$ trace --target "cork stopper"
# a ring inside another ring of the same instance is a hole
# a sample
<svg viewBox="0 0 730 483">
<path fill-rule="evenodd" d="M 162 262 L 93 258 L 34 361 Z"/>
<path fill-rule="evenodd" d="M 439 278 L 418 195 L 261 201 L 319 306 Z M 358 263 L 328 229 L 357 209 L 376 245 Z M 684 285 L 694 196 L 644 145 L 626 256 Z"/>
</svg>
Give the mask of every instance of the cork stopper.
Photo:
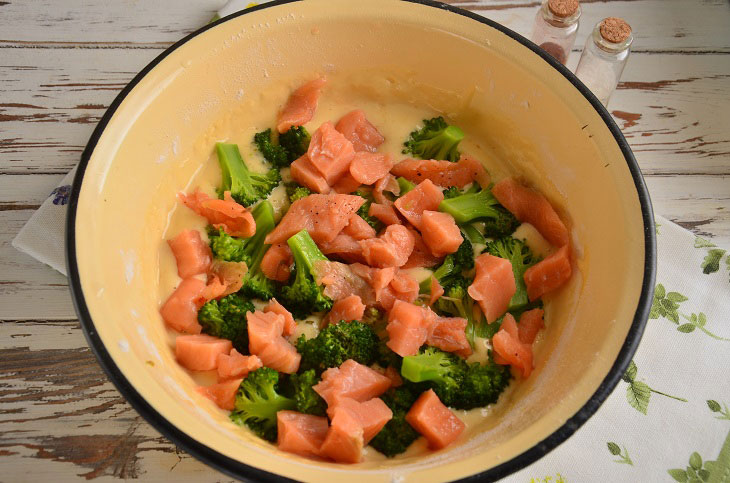
<svg viewBox="0 0 730 483">
<path fill-rule="evenodd" d="M 548 8 L 551 13 L 557 17 L 564 18 L 570 17 L 575 14 L 578 8 L 579 4 L 578 0 L 548 0 Z"/>
<path fill-rule="evenodd" d="M 601 36 L 607 41 L 613 43 L 621 43 L 627 40 L 632 33 L 632 29 L 626 21 L 620 18 L 614 17 L 608 17 L 601 22 L 600 31 Z"/>
</svg>

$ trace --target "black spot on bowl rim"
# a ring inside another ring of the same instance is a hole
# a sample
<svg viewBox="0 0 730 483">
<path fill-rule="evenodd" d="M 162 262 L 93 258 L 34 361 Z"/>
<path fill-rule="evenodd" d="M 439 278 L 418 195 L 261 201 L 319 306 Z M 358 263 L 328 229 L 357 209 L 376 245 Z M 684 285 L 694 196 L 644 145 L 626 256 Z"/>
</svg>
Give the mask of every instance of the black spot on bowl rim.
<svg viewBox="0 0 730 483">
<path fill-rule="evenodd" d="M 565 77 L 586 99 L 601 117 L 619 146 L 632 176 L 642 210 L 645 252 L 644 275 L 640 297 L 631 327 L 615 361 L 609 372 L 590 399 L 569 419 L 548 437 L 514 458 L 482 472 L 458 481 L 495 481 L 530 465 L 566 440 L 592 416 L 614 389 L 631 360 L 638 346 L 646 324 L 651 306 L 656 273 L 656 238 L 651 200 L 638 164 L 626 140 L 606 108 L 578 78 L 563 65 L 533 43 L 515 32 L 489 19 L 454 6 L 430 0 L 401 0 L 401 1 L 444 10 L 473 20 L 501 32 L 532 51 Z M 252 12 L 302 0 L 276 0 L 269 3 L 252 7 L 217 20 L 188 35 L 164 51 L 137 74 L 112 102 L 91 136 L 82 154 L 70 195 L 66 225 L 66 262 L 72 298 L 86 338 L 104 371 L 130 404 L 157 430 L 186 451 L 217 470 L 239 479 L 257 481 L 293 481 L 232 459 L 199 442 L 164 418 L 136 391 L 117 367 L 99 337 L 84 297 L 76 259 L 75 227 L 79 193 L 90 157 L 110 119 L 133 88 L 160 62 L 191 39 L 220 24 Z"/>
</svg>

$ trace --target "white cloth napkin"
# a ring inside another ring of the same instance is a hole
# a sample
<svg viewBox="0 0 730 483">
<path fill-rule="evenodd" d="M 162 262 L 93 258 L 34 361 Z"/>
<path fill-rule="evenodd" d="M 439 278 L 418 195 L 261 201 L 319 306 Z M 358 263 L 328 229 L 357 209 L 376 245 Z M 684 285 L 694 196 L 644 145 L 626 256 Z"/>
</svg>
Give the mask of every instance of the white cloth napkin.
<svg viewBox="0 0 730 483">
<path fill-rule="evenodd" d="M 549 483 L 627 481 L 730 482 L 730 256 L 726 251 L 657 215 L 658 251 L 657 286 L 651 316 L 634 361 L 621 382 L 595 415 L 568 440 L 534 464 L 504 479 L 509 482 Z M 64 241 L 66 206 L 75 169 L 67 175 L 13 240 L 13 246 L 65 274 Z M 233 0 L 218 13 L 221 17 L 249 6 L 251 1 Z"/>
</svg>

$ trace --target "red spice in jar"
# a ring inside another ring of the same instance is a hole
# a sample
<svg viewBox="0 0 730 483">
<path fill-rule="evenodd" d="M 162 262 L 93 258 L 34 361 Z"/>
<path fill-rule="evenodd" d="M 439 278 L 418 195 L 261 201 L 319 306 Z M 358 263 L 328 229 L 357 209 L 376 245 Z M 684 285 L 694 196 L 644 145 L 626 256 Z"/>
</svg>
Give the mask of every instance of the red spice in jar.
<svg viewBox="0 0 730 483">
<path fill-rule="evenodd" d="M 559 44 L 552 42 L 544 42 L 539 46 L 548 53 L 561 63 L 565 65 L 567 61 L 567 54 L 563 48 Z"/>
</svg>

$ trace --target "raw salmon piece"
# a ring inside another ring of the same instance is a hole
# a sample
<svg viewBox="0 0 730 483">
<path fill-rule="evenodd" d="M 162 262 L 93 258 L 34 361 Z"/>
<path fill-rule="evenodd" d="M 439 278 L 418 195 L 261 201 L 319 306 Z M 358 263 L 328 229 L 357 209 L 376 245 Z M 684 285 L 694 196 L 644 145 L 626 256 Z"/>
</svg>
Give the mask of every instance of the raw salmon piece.
<svg viewBox="0 0 730 483">
<path fill-rule="evenodd" d="M 285 337 L 293 334 L 297 327 L 296 321 L 294 320 L 293 315 L 274 298 L 273 297 L 263 309 L 264 313 L 272 312 L 273 313 L 284 317 L 284 324 L 282 334 Z"/>
<path fill-rule="evenodd" d="M 458 438 L 465 428 L 465 424 L 450 410 L 442 402 L 431 388 L 420 396 L 405 416 L 406 421 L 415 429 L 427 439 L 430 449 L 442 449 Z"/>
<path fill-rule="evenodd" d="M 405 272 L 401 270 L 397 270 L 395 275 L 391 281 L 390 286 L 393 290 L 398 298 L 412 303 L 418 296 L 420 287 L 417 281 Z"/>
<path fill-rule="evenodd" d="M 375 293 L 376 301 L 380 301 L 381 295 L 384 289 L 388 287 L 395 276 L 398 269 L 395 267 L 387 267 L 380 269 L 371 269 L 370 280 L 371 285 Z"/>
<path fill-rule="evenodd" d="M 365 200 L 359 196 L 338 194 L 313 194 L 294 202 L 274 230 L 268 234 L 265 240 L 266 244 L 285 243 L 287 239 L 302 230 L 308 231 L 313 240 L 317 243 L 332 241 L 342 230 L 348 224 L 351 217 L 358 210 Z"/>
<path fill-rule="evenodd" d="M 398 163 L 390 171 L 396 176 L 405 178 L 415 183 L 419 183 L 427 179 L 439 186 L 446 187 L 455 186 L 461 189 L 470 183 L 476 181 L 485 188 L 489 183 L 489 176 L 481 163 L 467 156 L 463 156 L 458 162 L 454 163 L 447 161 L 406 159 Z"/>
<path fill-rule="evenodd" d="M 496 199 L 520 221 L 529 223 L 534 226 L 543 237 L 556 247 L 562 247 L 570 242 L 568 230 L 547 199 L 540 193 L 522 185 L 512 178 L 505 178 L 492 188 L 492 192 Z"/>
<path fill-rule="evenodd" d="M 243 379 L 231 379 L 208 386 L 200 386 L 196 388 L 199 393 L 209 398 L 218 405 L 221 409 L 231 411 L 234 409 L 235 397 Z"/>
<path fill-rule="evenodd" d="M 386 329 L 389 335 L 389 339 L 386 344 L 389 348 L 399 355 L 403 357 L 409 356 L 417 354 L 419 349 L 425 342 L 428 336 L 430 326 L 435 316 L 434 312 L 424 310 L 423 308 L 407 302 L 396 300 L 393 305 L 389 313 L 388 323 Z"/>
<path fill-rule="evenodd" d="M 346 234 L 357 240 L 362 240 L 376 237 L 376 232 L 363 218 L 356 214 L 351 216 L 348 224 L 344 228 L 342 233 Z"/>
<path fill-rule="evenodd" d="M 218 354 L 229 354 L 232 348 L 232 343 L 230 340 L 222 339 L 203 334 L 196 335 L 181 335 L 176 337 L 175 342 L 175 351 L 177 361 L 184 367 L 190 370 L 199 371 L 213 370 L 217 368 Z"/>
<path fill-rule="evenodd" d="M 336 405 L 328 408 L 327 413 L 333 419 L 337 411 L 341 410 L 345 410 L 358 421 L 363 430 L 364 444 L 368 444 L 370 440 L 374 437 L 393 416 L 391 409 L 379 398 L 374 398 L 364 402 L 359 402 L 352 399 L 345 398 L 338 401 Z"/>
<path fill-rule="evenodd" d="M 375 301 L 374 297 L 374 293 L 368 282 L 361 276 L 354 272 L 350 265 L 344 264 L 339 262 L 325 261 L 317 261 L 313 266 L 313 273 L 315 278 L 315 282 L 319 285 L 325 285 L 324 294 L 335 301 L 337 301 L 350 295 L 358 295 L 366 306 L 372 305 Z"/>
<path fill-rule="evenodd" d="M 328 318 L 330 324 L 335 324 L 342 321 L 347 322 L 362 320 L 366 307 L 359 296 L 355 295 L 351 295 L 335 302 L 329 313 Z"/>
<path fill-rule="evenodd" d="M 531 345 L 534 341 L 538 333 L 544 326 L 544 310 L 537 308 L 523 312 L 520 318 L 518 330 L 519 336 L 520 343 Z"/>
<path fill-rule="evenodd" d="M 249 338 L 249 352 L 252 354 L 257 354 L 274 341 L 277 337 L 281 337 L 284 331 L 286 324 L 286 318 L 282 315 L 276 313 L 272 311 L 268 312 L 263 312 L 258 310 L 247 314 L 247 327 Z"/>
<path fill-rule="evenodd" d="M 472 349 L 466 337 L 465 331 L 467 324 L 467 320 L 463 318 L 453 317 L 437 317 L 431 326 L 426 340 L 426 344 L 440 349 L 447 352 L 452 352 L 466 358 L 472 354 Z"/>
<path fill-rule="evenodd" d="M 392 157 L 390 155 L 381 153 L 359 152 L 354 155 L 349 168 L 351 176 L 360 183 L 366 185 L 372 185 L 388 174 L 393 165 Z"/>
<path fill-rule="evenodd" d="M 189 195 L 182 193 L 178 194 L 179 199 L 188 207 L 201 216 L 205 217 L 215 228 L 223 228 L 225 232 L 232 236 L 247 238 L 252 236 L 256 230 L 256 226 L 255 221 L 251 212 L 231 198 L 230 192 L 224 192 L 224 199 L 222 200 L 211 198 L 206 194 L 196 190 L 195 192 Z"/>
<path fill-rule="evenodd" d="M 290 268 L 293 263 L 293 258 L 292 253 L 287 243 L 278 243 L 269 247 L 264 255 L 260 264 L 260 269 L 267 278 L 281 282 L 288 282 L 290 275 Z"/>
<path fill-rule="evenodd" d="M 359 463 L 362 458 L 362 452 L 364 445 L 364 430 L 359 421 L 345 409 L 338 409 L 332 418 L 331 425 L 327 433 L 324 441 L 320 449 L 320 455 L 331 459 L 339 463 Z"/>
<path fill-rule="evenodd" d="M 434 267 L 440 264 L 442 259 L 433 255 L 428 247 L 425 243 L 420 233 L 413 229 L 409 228 L 410 232 L 414 235 L 414 249 L 405 265 L 401 268 L 405 269 L 422 267 L 429 268 Z"/>
<path fill-rule="evenodd" d="M 478 302 L 488 323 L 492 323 L 506 312 L 509 302 L 516 291 L 516 285 L 511 265 L 508 260 L 487 254 L 482 254 L 475 259 L 476 275 L 474 280 L 467 290 L 469 295 Z"/>
<path fill-rule="evenodd" d="M 301 126 L 305 124 L 311 120 L 317 108 L 320 91 L 325 85 L 327 81 L 325 77 L 321 77 L 308 82 L 304 84 L 291 93 L 279 116 L 277 123 L 277 129 L 279 133 L 284 133 L 292 127 Z"/>
<path fill-rule="evenodd" d="M 343 194 L 347 194 L 355 192 L 362 184 L 354 178 L 352 176 L 348 171 L 332 186 L 332 190 L 337 193 Z"/>
<path fill-rule="evenodd" d="M 308 188 L 315 193 L 326 194 L 332 189 L 325 179 L 314 166 L 305 153 L 304 155 L 292 162 L 290 166 L 290 173 L 294 181 Z"/>
<path fill-rule="evenodd" d="M 172 251 L 177 263 L 178 275 L 183 279 L 207 272 L 212 261 L 212 254 L 209 246 L 202 239 L 198 230 L 185 230 L 173 239 L 167 241 Z"/>
<path fill-rule="evenodd" d="M 217 360 L 217 367 L 219 382 L 231 378 L 244 378 L 251 372 L 262 367 L 262 361 L 255 355 L 249 356 L 241 355 L 235 348 L 230 351 L 230 354 L 219 354 Z"/>
<path fill-rule="evenodd" d="M 365 261 L 362 254 L 362 249 L 358 240 L 357 240 L 348 234 L 342 232 L 333 241 L 320 243 L 319 247 L 323 254 L 327 255 L 330 258 L 336 257 L 350 263 L 361 262 Z"/>
<path fill-rule="evenodd" d="M 495 352 L 505 361 L 520 372 L 523 378 L 528 378 L 532 370 L 533 358 L 531 346 L 521 343 L 519 339 L 518 330 L 514 319 L 511 314 L 507 314 L 504 318 L 500 330 L 492 337 L 492 345 Z"/>
<path fill-rule="evenodd" d="M 430 294 L 429 305 L 433 305 L 444 293 L 444 290 L 435 276 L 430 276 Z"/>
<path fill-rule="evenodd" d="M 215 259 L 211 265 L 206 286 L 197 301 L 200 306 L 211 300 L 220 298 L 239 291 L 243 284 L 243 277 L 247 274 L 248 268 L 245 262 L 228 262 Z"/>
<path fill-rule="evenodd" d="M 385 204 L 372 203 L 369 208 L 368 215 L 376 218 L 383 223 L 387 225 L 401 224 L 401 221 L 393 207 Z"/>
<path fill-rule="evenodd" d="M 160 310 L 160 313 L 165 323 L 170 327 L 180 332 L 185 332 L 191 334 L 199 334 L 202 328 L 197 321 L 197 313 L 202 304 L 199 303 L 199 299 L 206 286 L 205 282 L 196 278 L 188 278 L 183 280 L 162 306 Z"/>
<path fill-rule="evenodd" d="M 362 250 L 363 256 L 370 266 L 383 268 L 393 266 L 399 267 L 405 264 L 413 250 L 415 242 L 414 237 L 408 229 L 401 225 L 389 225 L 383 233 L 378 238 L 359 241 Z"/>
<path fill-rule="evenodd" d="M 463 241 L 461 232 L 454 219 L 450 214 L 436 211 L 425 210 L 422 214 L 420 231 L 421 230 L 423 240 L 435 257 L 441 257 L 456 252 Z"/>
<path fill-rule="evenodd" d="M 529 299 L 533 301 L 543 296 L 543 295 L 559 288 L 571 278 L 572 270 L 570 256 L 570 249 L 569 245 L 565 245 L 556 252 L 526 270 L 524 274 L 524 278 Z"/>
<path fill-rule="evenodd" d="M 387 191 L 391 193 L 396 197 L 400 195 L 400 187 L 395 177 L 388 173 L 386 173 L 383 177 L 377 180 L 374 186 L 373 193 L 373 198 L 377 204 L 391 205 L 394 203 L 383 193 Z"/>
<path fill-rule="evenodd" d="M 264 366 L 271 368 L 283 373 L 292 374 L 298 371 L 301 360 L 301 355 L 297 352 L 295 347 L 281 336 L 275 339 L 256 354 L 261 360 Z"/>
<path fill-rule="evenodd" d="M 354 149 L 352 143 L 336 130 L 331 122 L 325 122 L 313 133 L 307 153 L 309 160 L 322 175 L 330 186 L 331 186 L 345 174 L 349 171 L 349 167 L 354 155 Z"/>
<path fill-rule="evenodd" d="M 422 213 L 427 210 L 432 211 L 437 211 L 440 203 L 444 198 L 443 193 L 434 183 L 427 179 L 419 184 L 414 189 L 397 199 L 394 203 L 399 212 L 414 226 L 420 230 Z"/>
<path fill-rule="evenodd" d="M 384 374 L 387 377 L 391 380 L 391 387 L 398 387 L 404 384 L 401 376 L 398 370 L 394 366 L 390 366 L 385 369 Z"/>
<path fill-rule="evenodd" d="M 329 427 L 327 418 L 323 417 L 300 413 L 295 411 L 287 410 L 282 410 L 277 412 L 277 445 L 280 450 L 309 457 L 320 455 L 320 449 L 326 437 Z"/>
<path fill-rule="evenodd" d="M 358 109 L 350 112 L 342 117 L 334 127 L 353 143 L 354 149 L 359 152 L 363 151 L 374 152 L 384 142 L 384 138 L 372 124 L 367 120 L 364 112 Z"/>
<path fill-rule="evenodd" d="M 363 402 L 383 394 L 390 386 L 390 379 L 369 367 L 350 359 L 341 364 L 339 368 L 328 368 L 322 375 L 322 380 L 312 388 L 326 401 L 329 406 L 336 405 L 339 399 L 348 398 Z"/>
</svg>

